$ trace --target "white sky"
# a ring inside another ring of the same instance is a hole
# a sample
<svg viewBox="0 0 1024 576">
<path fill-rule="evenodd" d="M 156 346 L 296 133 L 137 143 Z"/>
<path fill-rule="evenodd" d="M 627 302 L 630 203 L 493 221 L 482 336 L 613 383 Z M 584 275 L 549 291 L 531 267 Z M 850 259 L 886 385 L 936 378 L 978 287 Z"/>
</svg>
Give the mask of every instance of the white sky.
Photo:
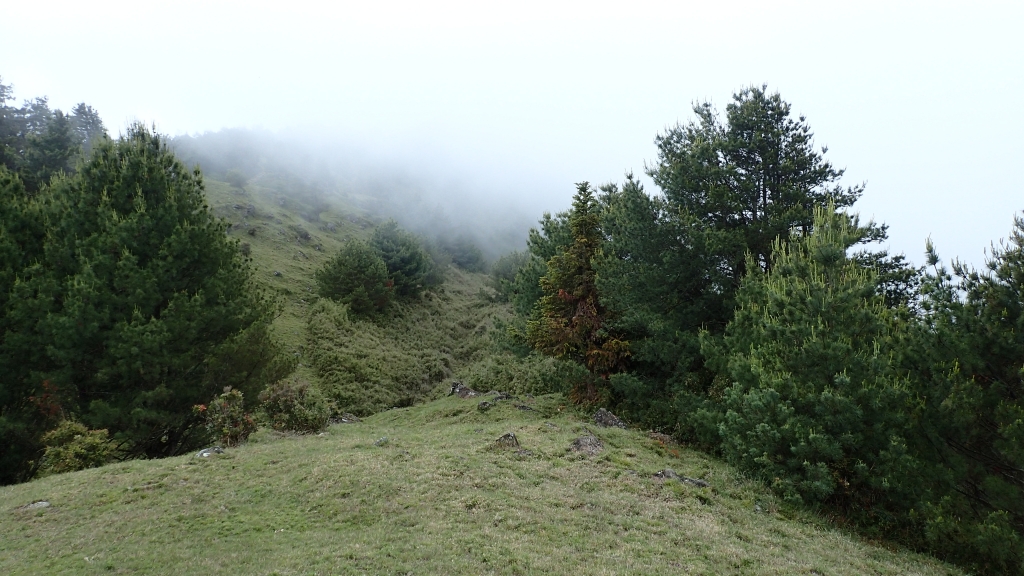
<svg viewBox="0 0 1024 576">
<path fill-rule="evenodd" d="M 82 100 L 96 108 L 114 134 L 135 118 L 173 135 L 240 126 L 324 130 L 364 150 L 367 157 L 504 202 L 512 198 L 535 212 L 568 208 L 576 181 L 620 181 L 626 169 L 639 173 L 656 155 L 653 136 L 676 122 L 690 120 L 693 101 L 710 100 L 722 111 L 734 91 L 751 84 L 767 84 L 805 116 L 834 165 L 847 168 L 848 183 L 868 182 L 859 212 L 890 224 L 891 247 L 920 263 L 925 240 L 930 234 L 947 263 L 954 255 L 978 265 L 989 242 L 1006 236 L 1024 201 L 1024 2 L 803 2 L 797 1 L 633 2 L 303 2 L 15 2 L 3 0 L 0 10 L 0 74 L 19 99 L 45 95 L 63 110 Z"/>
</svg>

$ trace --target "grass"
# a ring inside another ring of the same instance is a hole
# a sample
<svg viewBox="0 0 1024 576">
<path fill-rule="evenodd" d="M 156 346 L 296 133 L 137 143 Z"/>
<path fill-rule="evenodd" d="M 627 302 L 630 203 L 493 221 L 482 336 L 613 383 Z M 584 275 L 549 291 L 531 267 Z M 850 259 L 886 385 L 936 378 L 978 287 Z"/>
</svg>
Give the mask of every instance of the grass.
<svg viewBox="0 0 1024 576">
<path fill-rule="evenodd" d="M 707 455 L 652 440 L 639 431 L 598 428 L 553 395 L 521 400 L 534 409 L 526 412 L 505 400 L 484 414 L 477 410 L 478 399 L 443 398 L 417 406 L 383 412 L 355 424 L 334 424 L 324 435 L 301 437 L 261 431 L 247 444 L 206 460 L 192 456 L 123 463 L 0 488 L 0 574 L 201 573 L 236 574 L 520 574 L 543 573 L 620 574 L 960 574 L 957 570 L 923 555 L 871 545 L 775 500 L 769 492 Z M 605 447 L 597 456 L 584 456 L 567 450 L 573 439 L 592 432 Z M 682 475 L 708 480 L 710 489 L 651 477 L 668 466 Z M 495 447 L 494 439 L 513 431 L 527 454 Z M 24 508 L 38 499 L 50 502 L 47 508 Z"/>
<path fill-rule="evenodd" d="M 508 308 L 481 297 L 484 276 L 452 270 L 445 288 L 373 322 L 353 319 L 313 295 L 313 272 L 349 238 L 366 237 L 375 222 L 364 213 L 311 196 L 288 196 L 271 177 L 252 179 L 243 190 L 208 179 L 209 205 L 232 224 L 228 234 L 249 245 L 258 280 L 281 297 L 283 308 L 274 325 L 275 333 L 300 360 L 299 373 L 339 400 L 360 392 L 374 401 L 363 413 L 430 398 L 434 401 L 379 412 L 356 424 L 335 424 L 322 435 L 298 436 L 260 430 L 247 444 L 210 458 L 187 456 L 151 461 L 131 461 L 0 488 L 0 574 L 520 574 L 543 573 L 634 574 L 961 574 L 930 557 L 866 542 L 831 526 L 811 513 L 779 503 L 767 490 L 707 455 L 652 439 L 640 431 L 598 428 L 557 395 L 521 397 L 527 411 L 506 400 L 484 413 L 477 409 L 478 400 L 442 396 L 452 376 L 474 386 L 522 392 L 557 389 L 572 371 L 550 359 L 522 358 L 490 349 L 488 333 Z M 568 450 L 574 439 L 592 432 L 605 444 L 602 452 L 588 457 Z M 709 489 L 652 477 L 664 467 L 710 483 Z M 524 452 L 496 447 L 495 438 L 514 431 Z M 43 499 L 49 507 L 27 507 Z"/>
</svg>

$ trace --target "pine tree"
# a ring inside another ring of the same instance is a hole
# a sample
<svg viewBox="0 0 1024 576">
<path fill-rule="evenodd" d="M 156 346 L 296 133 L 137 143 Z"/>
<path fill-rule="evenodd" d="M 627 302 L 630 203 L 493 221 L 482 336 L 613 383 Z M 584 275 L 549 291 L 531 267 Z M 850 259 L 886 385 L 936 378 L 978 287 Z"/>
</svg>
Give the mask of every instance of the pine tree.
<svg viewBox="0 0 1024 576">
<path fill-rule="evenodd" d="M 427 278 L 431 270 L 431 259 L 415 236 L 399 227 L 396 221 L 392 220 L 375 228 L 370 240 L 370 244 L 384 261 L 394 286 L 395 294 L 400 297 L 407 298 L 419 295 L 427 286 Z"/>
<path fill-rule="evenodd" d="M 200 173 L 186 169 L 165 146 L 161 138 L 136 125 L 119 142 L 103 141 L 78 175 L 55 180 L 38 201 L 49 208 L 50 220 L 40 260 L 25 268 L 11 290 L 3 342 L 0 346 L 0 379 L 17 391 L 12 405 L 30 398 L 50 398 L 53 406 L 94 429 L 106 429 L 134 455 L 156 456 L 180 453 L 205 440 L 191 409 L 230 385 L 253 399 L 264 385 L 287 374 L 293 367 L 267 333 L 275 308 L 253 285 L 250 265 L 206 205 Z"/>
<path fill-rule="evenodd" d="M 929 242 L 929 263 L 933 271 L 925 277 L 923 305 L 924 318 L 907 360 L 907 371 L 913 375 L 919 401 L 913 418 L 918 422 L 916 448 L 922 457 L 936 463 L 934 474 L 927 474 L 928 494 L 918 512 L 929 547 L 938 554 L 967 565 L 980 573 L 1024 574 L 1024 428 L 1024 262 L 1024 217 L 1017 217 L 1009 242 L 993 249 L 982 273 L 955 262 L 952 275 L 946 272 Z"/>
<path fill-rule="evenodd" d="M 904 410 L 906 384 L 892 360 L 892 354 L 904 345 L 905 324 L 876 292 L 874 275 L 845 254 L 863 234 L 854 220 L 828 206 L 816 208 L 812 234 L 785 242 L 777 239 L 769 268 L 764 272 L 753 257 L 737 297 L 737 309 L 720 346 L 706 337 L 705 350 L 717 370 L 727 374 L 733 383 L 723 394 L 724 417 L 719 425 L 723 452 L 729 460 L 761 477 L 788 498 L 812 502 L 831 502 L 851 514 L 880 514 L 874 521 L 883 523 L 890 515 L 884 507 L 899 500 L 888 493 L 905 483 L 899 473 L 914 463 L 906 456 Z"/>
<path fill-rule="evenodd" d="M 587 403 L 597 403 L 608 399 L 607 379 L 610 373 L 617 369 L 628 352 L 628 343 L 610 334 L 606 328 L 606 312 L 599 299 L 593 262 L 600 252 L 600 221 L 598 205 L 588 182 L 579 183 L 568 222 L 573 241 L 564 251 L 553 256 L 547 263 L 546 272 L 539 282 L 543 294 L 536 306 L 533 319 L 527 324 L 527 340 L 536 350 L 554 357 L 572 359 L 586 366 L 592 377 L 590 381 L 577 384 L 573 392 L 575 399 Z M 601 390 L 595 377 L 602 381 Z"/>
<path fill-rule="evenodd" d="M 348 305 L 350 310 L 357 315 L 372 314 L 384 310 L 393 297 L 393 282 L 389 279 L 387 267 L 377 252 L 366 243 L 358 241 L 349 241 L 337 254 L 314 274 L 320 296 L 334 299 Z"/>
</svg>

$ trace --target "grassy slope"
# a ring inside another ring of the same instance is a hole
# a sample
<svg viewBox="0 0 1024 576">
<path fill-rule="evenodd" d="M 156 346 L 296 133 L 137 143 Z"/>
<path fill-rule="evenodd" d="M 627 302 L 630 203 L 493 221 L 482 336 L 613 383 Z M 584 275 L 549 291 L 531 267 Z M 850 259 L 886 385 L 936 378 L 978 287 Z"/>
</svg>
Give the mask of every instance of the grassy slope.
<svg viewBox="0 0 1024 576">
<path fill-rule="evenodd" d="M 661 445 L 638 432 L 594 428 L 553 396 L 536 400 L 534 412 L 517 410 L 507 401 L 486 414 L 476 411 L 476 401 L 445 398 L 409 408 L 386 411 L 355 425 L 336 425 L 321 437 L 296 437 L 260 432 L 249 444 L 208 460 L 189 457 L 123 463 L 0 489 L 0 573 L 236 573 L 240 574 L 379 573 L 602 573 L 953 574 L 957 572 L 929 558 L 873 546 L 828 527 L 808 514 L 779 505 L 766 490 L 739 477 L 732 469 L 700 453 Z M 365 235 L 373 224 L 362 215 L 334 205 L 313 213 L 309 205 L 279 196 L 256 180 L 243 191 L 209 181 L 211 206 L 234 224 L 230 234 L 251 245 L 258 277 L 283 297 L 284 310 L 274 326 L 287 345 L 304 360 L 300 370 L 313 380 L 316 374 L 305 361 L 312 272 L 348 237 Z M 439 352 L 453 360 L 447 371 L 480 358 L 479 337 L 490 309 L 472 296 L 480 286 L 480 276 L 455 274 L 445 293 L 417 311 L 403 313 L 403 323 L 429 313 L 422 335 L 451 348 Z M 584 458 L 566 449 L 588 427 L 606 443 L 604 453 Z M 665 467 L 712 482 L 710 490 L 656 480 L 650 474 Z M 494 438 L 513 430 L 531 455 L 492 449 Z M 53 505 L 30 510 L 23 506 L 43 498 Z M 409 358 L 437 356 L 410 349 Z M 394 338 L 382 329 L 374 338 Z"/>
<path fill-rule="evenodd" d="M 869 545 L 780 505 L 764 489 L 739 477 L 728 467 L 697 452 L 667 448 L 639 432 L 596 428 L 560 404 L 559 396 L 531 401 L 536 411 L 521 411 L 506 401 L 484 414 L 476 409 L 477 401 L 449 397 L 413 407 L 382 412 L 360 423 L 335 425 L 323 436 L 293 437 L 262 432 L 248 444 L 207 460 L 188 456 L 163 460 L 127 462 L 0 489 L 0 574 L 66 573 L 226 573 L 230 574 L 399 573 L 523 574 L 527 573 L 648 574 L 672 573 L 761 574 L 957 574 L 955 570 L 926 557 Z M 587 458 L 566 449 L 587 428 L 606 444 L 603 453 Z M 650 477 L 664 467 L 710 481 L 710 489 Z M 495 437 L 513 430 L 529 455 L 492 447 Z M 40 498 L 52 503 L 47 509 L 20 508 Z"/>
</svg>

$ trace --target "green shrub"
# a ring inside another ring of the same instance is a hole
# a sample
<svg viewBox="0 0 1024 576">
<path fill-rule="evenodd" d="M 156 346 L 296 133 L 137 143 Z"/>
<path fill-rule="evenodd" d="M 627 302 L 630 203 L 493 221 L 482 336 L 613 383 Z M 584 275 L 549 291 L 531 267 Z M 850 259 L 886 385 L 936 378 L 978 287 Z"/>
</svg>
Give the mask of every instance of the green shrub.
<svg viewBox="0 0 1024 576">
<path fill-rule="evenodd" d="M 207 429 L 217 436 L 220 442 L 226 446 L 237 446 L 246 440 L 250 434 L 257 429 L 257 424 L 250 414 L 245 411 L 243 395 L 240 391 L 229 389 L 206 405 L 196 405 L 193 410 L 204 419 Z"/>
<path fill-rule="evenodd" d="M 461 235 L 455 238 L 447 238 L 442 241 L 442 245 L 445 251 L 450 255 L 452 263 L 464 270 L 475 272 L 484 272 L 486 269 L 486 262 L 482 251 L 473 239 L 465 235 Z"/>
<path fill-rule="evenodd" d="M 320 296 L 330 298 L 348 305 L 350 310 L 357 315 L 365 315 L 382 311 L 392 299 L 393 291 L 393 282 L 389 279 L 388 270 L 383 259 L 366 243 L 358 241 L 350 241 L 330 260 L 320 269 L 315 272 L 315 278 Z"/>
<path fill-rule="evenodd" d="M 399 227 L 395 221 L 392 220 L 375 228 L 370 240 L 370 244 L 382 259 L 393 282 L 396 294 L 400 297 L 411 297 L 419 295 L 428 286 L 427 279 L 432 269 L 432 259 L 415 236 Z"/>
<path fill-rule="evenodd" d="M 497 300 L 504 302 L 508 302 L 513 292 L 513 284 L 519 271 L 530 261 L 530 253 L 519 251 L 515 251 L 501 257 L 491 266 L 490 275 L 490 285 L 498 293 Z"/>
<path fill-rule="evenodd" d="M 307 381 L 296 377 L 296 378 L 282 380 L 266 388 L 259 396 L 261 407 L 268 419 L 272 428 L 281 431 L 290 431 L 304 433 L 313 433 L 318 432 L 327 426 L 331 413 L 331 408 L 325 396 Z"/>
<path fill-rule="evenodd" d="M 115 460 L 117 455 L 116 445 L 110 440 L 107 430 L 89 430 L 84 424 L 71 420 L 63 420 L 57 427 L 44 435 L 42 441 L 46 447 L 37 475 L 39 477 L 97 467 Z"/>
<path fill-rule="evenodd" d="M 512 354 L 494 354 L 457 372 L 455 377 L 471 388 L 481 391 L 497 390 L 514 394 L 529 394 L 538 395 L 567 392 L 573 383 L 586 379 L 589 375 L 585 368 L 573 362 L 542 356 L 536 352 L 523 357 Z"/>
</svg>

